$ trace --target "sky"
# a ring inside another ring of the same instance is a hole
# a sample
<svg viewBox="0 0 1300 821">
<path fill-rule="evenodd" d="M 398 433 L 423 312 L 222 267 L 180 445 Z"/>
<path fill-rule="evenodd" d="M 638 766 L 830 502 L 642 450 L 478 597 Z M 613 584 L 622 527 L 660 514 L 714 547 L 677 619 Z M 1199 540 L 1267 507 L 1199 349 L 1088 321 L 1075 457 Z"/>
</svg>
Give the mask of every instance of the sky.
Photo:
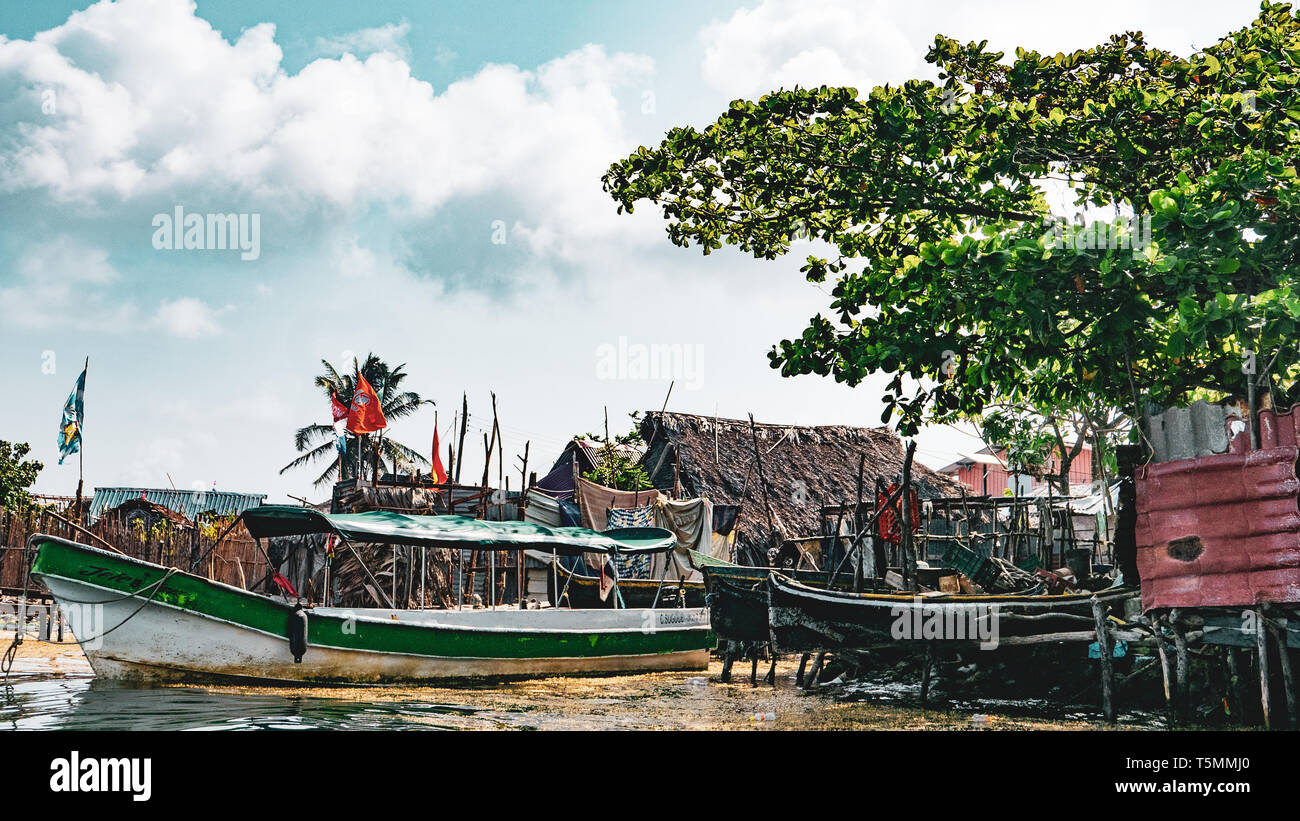
<svg viewBox="0 0 1300 821">
<path fill-rule="evenodd" d="M 766 352 L 830 306 L 829 287 L 808 284 L 797 271 L 809 247 L 775 261 L 756 260 L 730 247 L 708 256 L 672 245 L 652 208 L 621 216 L 599 182 L 607 166 L 679 125 L 704 126 L 732 101 L 798 85 L 876 86 L 935 76 L 923 57 L 936 34 L 1052 53 L 1088 47 L 1119 31 L 1143 30 L 1154 45 L 1187 54 L 1254 19 L 1257 2 L 974 2 L 809 0 L 610 2 L 315 2 L 136 0 L 85 2 L 0 3 L 0 372 L 8 399 L 0 405 L 0 440 L 28 442 L 45 466 L 35 490 L 65 496 L 77 487 L 77 459 L 58 465 L 56 438 L 62 406 L 88 356 L 83 464 L 87 485 L 199 488 L 267 494 L 270 501 L 327 498 L 311 468 L 279 473 L 295 457 L 294 430 L 330 419 L 328 401 L 312 383 L 323 358 L 340 368 L 368 352 L 407 366 L 407 387 L 436 402 L 390 428 L 395 439 L 427 452 L 436 419 L 446 443 L 464 391 L 469 399 L 466 476 L 481 475 L 494 391 L 513 488 L 527 441 L 531 468 L 543 474 L 573 434 L 629 429 L 628 413 L 667 405 L 670 410 L 773 423 L 879 425 L 882 377 L 853 389 L 818 376 L 783 378 L 769 367 Z M 936 468 L 983 445 L 969 431 L 934 427 L 919 434 L 918 460 Z M 207 215 L 236 214 L 243 246 L 188 248 L 167 223 L 200 220 L 202 245 L 228 225 Z M 640 368 L 655 351 L 669 353 L 671 368 Z"/>
</svg>

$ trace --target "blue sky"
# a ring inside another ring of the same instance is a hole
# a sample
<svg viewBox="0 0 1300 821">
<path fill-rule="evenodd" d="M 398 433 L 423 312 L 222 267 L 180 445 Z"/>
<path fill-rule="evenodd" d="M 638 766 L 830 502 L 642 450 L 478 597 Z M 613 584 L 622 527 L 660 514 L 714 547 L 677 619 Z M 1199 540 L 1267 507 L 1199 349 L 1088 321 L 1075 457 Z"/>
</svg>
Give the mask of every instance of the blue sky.
<svg viewBox="0 0 1300 821">
<path fill-rule="evenodd" d="M 820 378 L 781 379 L 766 363 L 771 344 L 799 332 L 830 298 L 797 275 L 801 253 L 769 263 L 729 250 L 707 257 L 671 246 L 655 213 L 619 216 L 598 182 L 604 167 L 677 124 L 709 122 L 732 100 L 798 84 L 873 85 L 931 75 L 922 58 L 935 33 L 1051 52 L 1089 46 L 1115 31 L 1142 28 L 1157 44 L 1186 52 L 1253 18 L 1255 2 L 1049 4 L 1016 0 L 976 3 L 758 0 L 628 3 L 189 2 L 185 0 L 122 0 L 116 3 L 6 3 L 0 13 L 0 366 L 10 398 L 0 409 L 0 439 L 30 442 L 46 466 L 37 489 L 68 494 L 76 487 L 76 460 L 58 467 L 55 436 L 61 405 L 88 355 L 86 470 L 88 484 L 200 487 L 322 498 L 310 472 L 277 473 L 295 455 L 291 435 L 299 425 L 328 420 L 328 404 L 310 384 L 322 358 L 335 363 L 370 350 L 408 367 L 411 388 L 437 401 L 444 430 L 467 390 L 471 408 L 468 472 L 482 472 L 481 433 L 490 421 L 490 391 L 497 392 L 508 463 L 531 441 L 531 464 L 544 470 L 570 435 L 600 429 L 605 406 L 620 431 L 630 410 L 660 407 L 669 379 L 603 367 L 611 353 L 660 344 L 699 354 L 671 394 L 674 410 L 800 424 L 879 424 L 878 383 L 852 390 Z M 255 260 L 233 251 L 155 248 L 155 218 L 180 206 L 186 213 L 256 215 L 261 232 Z M 966 433 L 942 429 L 923 433 L 919 458 L 933 466 L 980 445 Z M 433 408 L 393 426 L 398 439 L 423 448 L 432 434 Z"/>
</svg>

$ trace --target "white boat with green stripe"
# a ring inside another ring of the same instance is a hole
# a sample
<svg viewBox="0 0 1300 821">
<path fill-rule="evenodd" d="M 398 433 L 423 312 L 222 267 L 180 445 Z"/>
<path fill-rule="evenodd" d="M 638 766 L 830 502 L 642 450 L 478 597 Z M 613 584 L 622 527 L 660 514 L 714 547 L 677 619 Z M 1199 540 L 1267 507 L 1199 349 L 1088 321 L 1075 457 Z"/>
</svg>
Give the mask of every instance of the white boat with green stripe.
<svg viewBox="0 0 1300 821">
<path fill-rule="evenodd" d="M 110 679 L 181 681 L 226 680 L 327 683 L 421 682 L 705 669 L 712 640 L 706 608 L 405 610 L 372 608 L 305 607 L 282 598 L 254 593 L 193 574 L 51 536 L 35 535 L 31 575 L 44 583 L 69 618 L 75 634 L 97 676 Z M 333 533 L 343 541 L 383 542 L 485 550 L 543 550 L 554 554 L 655 552 L 672 549 L 676 539 L 668 530 L 637 528 L 600 533 L 579 528 L 553 528 L 526 522 L 491 522 L 455 516 L 415 516 L 396 513 L 326 514 L 307 508 L 265 506 L 244 512 L 242 519 L 255 538 L 312 533 Z"/>
</svg>

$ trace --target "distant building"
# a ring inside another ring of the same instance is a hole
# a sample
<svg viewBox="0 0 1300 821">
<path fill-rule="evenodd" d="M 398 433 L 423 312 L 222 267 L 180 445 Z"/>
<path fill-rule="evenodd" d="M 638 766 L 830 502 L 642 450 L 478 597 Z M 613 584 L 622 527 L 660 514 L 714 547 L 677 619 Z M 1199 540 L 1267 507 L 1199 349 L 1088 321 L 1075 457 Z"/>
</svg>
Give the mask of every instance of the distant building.
<svg viewBox="0 0 1300 821">
<path fill-rule="evenodd" d="M 679 497 L 707 496 L 714 504 L 715 517 L 728 508 L 734 518 L 736 554 L 744 564 L 766 564 L 767 550 L 773 546 L 773 525 L 787 538 L 822 536 L 824 505 L 852 504 L 861 491 L 870 500 L 878 480 L 886 485 L 901 479 L 905 451 L 902 440 L 890 429 L 760 423 L 679 413 L 651 411 L 644 414 L 639 433 L 648 445 L 642 462 L 657 489 L 679 488 Z M 959 484 L 918 463 L 911 468 L 920 500 L 958 496 Z M 761 455 L 761 479 L 753 456 L 757 450 Z M 864 470 L 860 492 L 858 469 Z"/>
<path fill-rule="evenodd" d="M 574 464 L 577 463 L 577 475 L 581 476 L 593 470 L 603 463 L 603 444 L 583 437 L 576 437 L 568 443 L 548 473 L 537 482 L 535 487 L 552 498 L 570 501 L 574 499 L 575 486 L 574 477 Z M 624 454 L 633 461 L 641 460 L 643 453 L 643 449 L 634 445 L 614 443 L 613 448 L 615 452 Z"/>
<path fill-rule="evenodd" d="M 106 513 L 129 503 L 136 507 L 141 499 L 153 506 L 172 511 L 191 521 L 196 521 L 201 515 L 208 514 L 222 518 L 238 516 L 246 509 L 264 504 L 266 494 L 251 494 L 212 490 L 182 490 L 132 487 L 96 487 L 89 508 L 89 517 L 92 523 Z"/>
<path fill-rule="evenodd" d="M 1013 495 L 1028 496 L 1034 494 L 1035 489 L 1046 480 L 1023 473 L 1013 474 L 1007 470 L 1006 449 L 987 447 L 969 454 L 959 454 L 960 458 L 937 471 L 964 484 L 973 494 L 994 496 Z M 1091 448 L 1085 443 L 1069 467 L 1068 480 L 1071 485 L 1086 484 L 1093 481 Z M 1043 473 L 1055 476 L 1060 464 L 1059 456 L 1053 455 Z"/>
</svg>

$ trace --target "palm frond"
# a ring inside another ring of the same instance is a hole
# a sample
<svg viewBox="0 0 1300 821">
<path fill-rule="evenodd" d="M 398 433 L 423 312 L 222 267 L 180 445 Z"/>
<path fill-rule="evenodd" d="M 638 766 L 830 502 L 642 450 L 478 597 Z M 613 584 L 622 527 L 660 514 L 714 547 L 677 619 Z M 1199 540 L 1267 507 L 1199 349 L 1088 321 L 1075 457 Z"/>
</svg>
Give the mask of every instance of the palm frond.
<svg viewBox="0 0 1300 821">
<path fill-rule="evenodd" d="M 400 458 L 419 467 L 424 467 L 429 465 L 431 461 L 419 452 L 408 446 L 390 439 L 385 439 L 382 446 L 383 451 L 392 459 Z"/>
<path fill-rule="evenodd" d="M 341 459 L 336 458 L 318 478 L 313 483 L 313 487 L 319 487 L 323 485 L 331 483 L 335 476 L 341 470 L 343 463 Z"/>
<path fill-rule="evenodd" d="M 318 461 L 325 456 L 335 447 L 334 442 L 330 441 L 320 445 L 301 456 L 295 459 L 279 471 L 281 475 L 291 469 L 309 464 Z"/>
<path fill-rule="evenodd" d="M 350 371 L 341 372 L 327 360 L 321 359 L 323 372 L 314 377 L 313 383 L 328 395 L 333 393 L 341 404 L 350 405 L 356 388 L 356 374 L 361 372 L 378 393 L 384 414 L 388 419 L 400 419 L 415 413 L 425 401 L 416 392 L 400 390 L 400 386 L 409 375 L 405 370 L 405 362 L 392 367 L 371 351 L 363 360 L 354 359 Z M 429 466 L 429 460 L 413 448 L 384 437 L 363 437 L 360 444 L 360 460 L 364 472 L 373 466 L 377 447 L 381 469 L 396 473 L 399 462 L 424 467 Z M 318 462 L 335 450 L 335 434 L 332 426 L 318 423 L 305 426 L 295 431 L 294 447 L 303 454 L 284 467 L 279 473 Z M 315 482 L 316 487 L 347 475 L 349 465 L 355 465 L 358 455 L 356 440 L 348 439 L 345 443 L 346 449 L 341 458 L 337 455 Z"/>
<path fill-rule="evenodd" d="M 333 427 L 320 424 L 312 424 L 296 430 L 294 441 L 296 449 L 301 452 L 313 446 L 323 437 L 333 441 Z"/>
</svg>

